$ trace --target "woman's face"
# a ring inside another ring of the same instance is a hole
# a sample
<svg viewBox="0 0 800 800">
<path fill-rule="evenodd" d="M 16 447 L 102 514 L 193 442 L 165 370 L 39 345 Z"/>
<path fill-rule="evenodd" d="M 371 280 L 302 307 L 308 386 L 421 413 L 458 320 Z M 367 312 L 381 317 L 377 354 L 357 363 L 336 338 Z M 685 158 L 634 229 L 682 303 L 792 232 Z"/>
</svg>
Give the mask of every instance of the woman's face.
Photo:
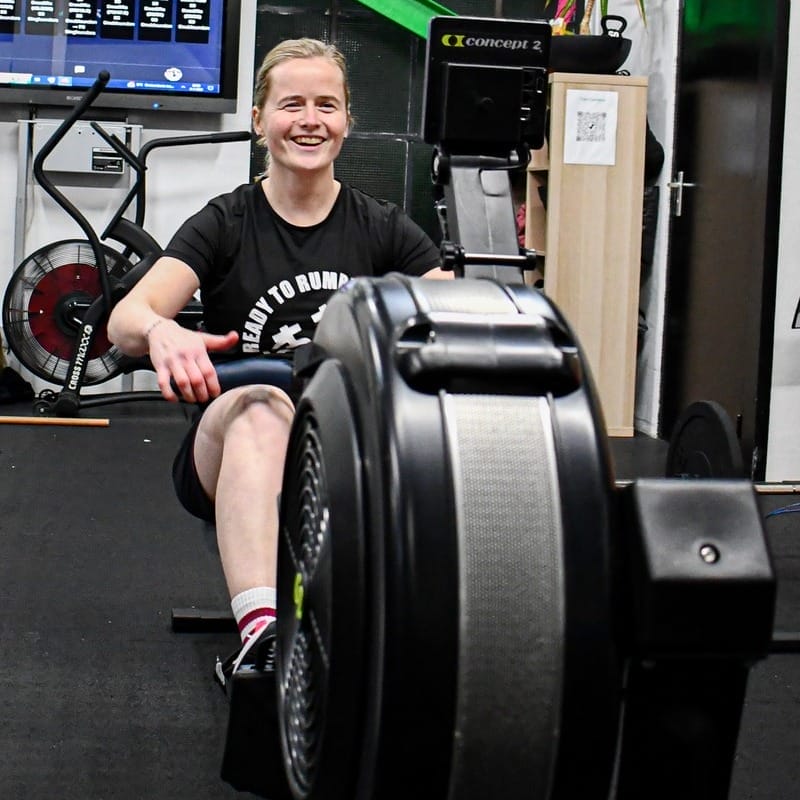
<svg viewBox="0 0 800 800">
<path fill-rule="evenodd" d="M 336 64 L 327 58 L 313 57 L 292 59 L 279 64 L 271 70 L 269 92 L 262 108 L 253 108 L 253 127 L 257 134 L 264 139 L 270 154 L 270 174 L 274 174 L 274 170 L 284 168 L 294 172 L 313 171 L 328 168 L 338 155 L 347 132 L 347 112 L 342 72 Z"/>
</svg>

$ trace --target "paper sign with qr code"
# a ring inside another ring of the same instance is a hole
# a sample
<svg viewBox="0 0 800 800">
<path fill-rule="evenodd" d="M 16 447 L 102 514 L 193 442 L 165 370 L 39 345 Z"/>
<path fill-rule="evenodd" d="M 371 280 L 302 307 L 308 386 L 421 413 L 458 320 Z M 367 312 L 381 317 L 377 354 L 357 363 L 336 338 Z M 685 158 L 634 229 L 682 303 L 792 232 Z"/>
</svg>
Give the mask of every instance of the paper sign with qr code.
<svg viewBox="0 0 800 800">
<path fill-rule="evenodd" d="M 564 163 L 611 166 L 615 165 L 618 106 L 618 93 L 611 91 L 567 90 L 566 95 L 564 153 Z"/>
</svg>

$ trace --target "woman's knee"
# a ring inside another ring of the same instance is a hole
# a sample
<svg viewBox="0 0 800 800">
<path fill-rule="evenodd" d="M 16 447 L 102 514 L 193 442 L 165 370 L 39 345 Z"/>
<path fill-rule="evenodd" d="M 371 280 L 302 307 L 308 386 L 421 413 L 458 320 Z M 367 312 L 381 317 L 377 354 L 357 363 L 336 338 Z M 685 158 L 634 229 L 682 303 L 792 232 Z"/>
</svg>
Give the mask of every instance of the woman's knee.
<svg viewBox="0 0 800 800">
<path fill-rule="evenodd" d="M 245 463 L 248 474 L 254 474 L 254 466 L 259 465 L 262 472 L 280 476 L 295 407 L 288 396 L 279 389 L 267 386 L 244 386 L 229 390 L 209 404 L 202 416 L 195 436 L 192 457 L 196 474 L 205 494 L 215 502 L 223 460 L 229 463 L 233 469 L 242 469 Z"/>
<path fill-rule="evenodd" d="M 270 439 L 284 440 L 288 437 L 295 408 L 288 396 L 281 390 L 271 386 L 253 385 L 230 390 L 234 393 L 228 400 L 220 416 L 221 431 L 224 439 L 234 436 L 238 438 L 252 439 L 253 443 Z"/>
</svg>

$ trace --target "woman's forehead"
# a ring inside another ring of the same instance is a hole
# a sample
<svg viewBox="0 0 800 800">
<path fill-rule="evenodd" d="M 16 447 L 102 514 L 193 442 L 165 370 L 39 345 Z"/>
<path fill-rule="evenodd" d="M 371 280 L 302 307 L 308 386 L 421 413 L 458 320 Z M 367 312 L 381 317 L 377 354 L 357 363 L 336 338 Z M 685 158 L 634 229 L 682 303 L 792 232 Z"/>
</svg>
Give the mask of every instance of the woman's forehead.
<svg viewBox="0 0 800 800">
<path fill-rule="evenodd" d="M 271 72 L 270 95 L 305 94 L 309 93 L 330 95 L 335 94 L 344 95 L 344 78 L 341 70 L 335 62 L 330 59 L 321 57 L 295 58 L 282 62 L 274 67 Z"/>
</svg>

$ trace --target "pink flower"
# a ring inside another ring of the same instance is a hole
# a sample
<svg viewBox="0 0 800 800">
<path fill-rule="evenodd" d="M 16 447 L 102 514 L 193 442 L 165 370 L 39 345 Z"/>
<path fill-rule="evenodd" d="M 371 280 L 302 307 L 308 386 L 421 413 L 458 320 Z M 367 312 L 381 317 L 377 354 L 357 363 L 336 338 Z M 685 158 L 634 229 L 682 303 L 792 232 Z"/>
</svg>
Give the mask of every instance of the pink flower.
<svg viewBox="0 0 800 800">
<path fill-rule="evenodd" d="M 577 10 L 576 0 L 558 0 L 557 6 L 555 14 L 555 18 L 563 19 L 565 24 L 569 24 L 574 20 Z"/>
</svg>

